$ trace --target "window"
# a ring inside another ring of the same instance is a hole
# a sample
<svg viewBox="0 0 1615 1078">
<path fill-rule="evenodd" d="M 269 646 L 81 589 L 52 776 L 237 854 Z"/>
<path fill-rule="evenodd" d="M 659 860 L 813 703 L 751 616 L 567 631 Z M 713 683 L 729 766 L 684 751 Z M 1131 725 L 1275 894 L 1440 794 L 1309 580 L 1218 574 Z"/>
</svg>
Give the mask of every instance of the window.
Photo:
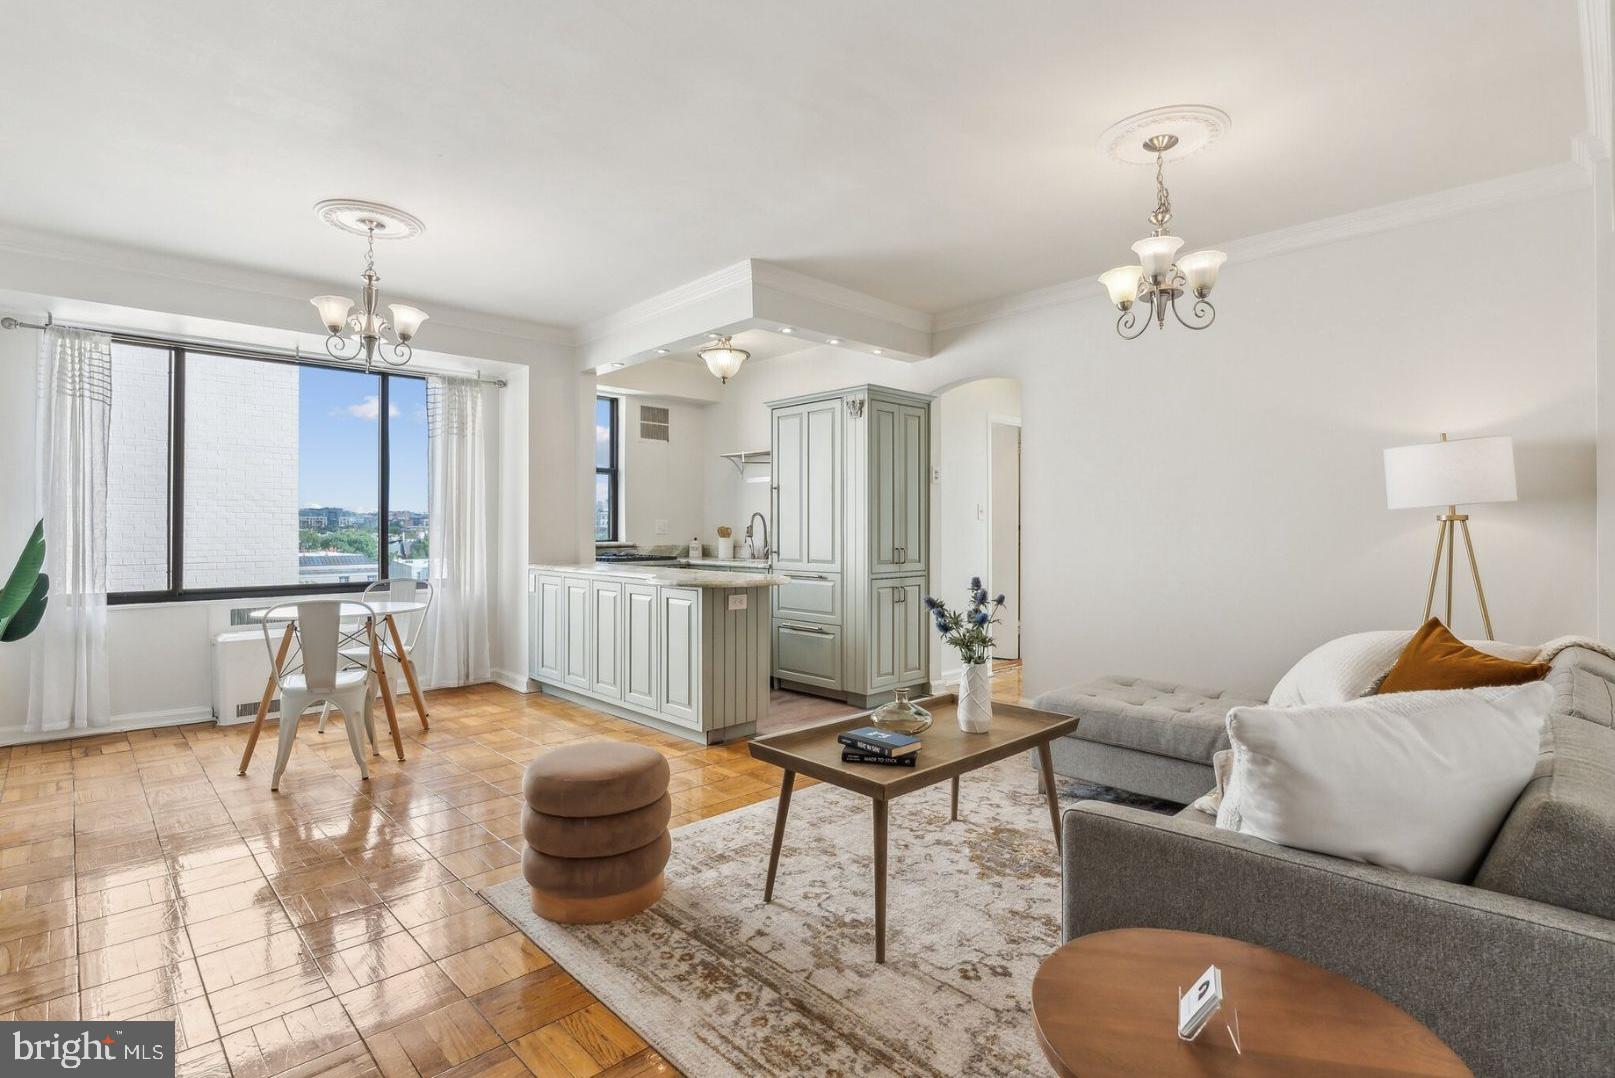
<svg viewBox="0 0 1615 1078">
<path fill-rule="evenodd" d="M 620 540 L 619 494 L 620 490 L 619 441 L 619 401 L 615 398 L 602 396 L 597 398 L 595 416 L 595 492 L 594 501 L 595 541 L 600 542 L 613 542 Z"/>
<path fill-rule="evenodd" d="M 357 590 L 373 580 L 401 575 L 424 577 L 427 524 L 425 382 L 419 377 L 290 361 L 279 357 L 114 339 L 108 506 L 108 600 L 123 602 L 297 592 Z"/>
</svg>

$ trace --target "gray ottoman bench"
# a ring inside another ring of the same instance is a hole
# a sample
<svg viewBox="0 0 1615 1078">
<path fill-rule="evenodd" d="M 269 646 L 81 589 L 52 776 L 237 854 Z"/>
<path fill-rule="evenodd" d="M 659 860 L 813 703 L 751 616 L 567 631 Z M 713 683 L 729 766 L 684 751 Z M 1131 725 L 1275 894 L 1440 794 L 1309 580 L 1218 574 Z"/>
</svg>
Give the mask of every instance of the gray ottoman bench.
<svg viewBox="0 0 1615 1078">
<path fill-rule="evenodd" d="M 1107 676 L 1047 692 L 1032 701 L 1037 708 L 1081 717 L 1077 731 L 1052 743 L 1054 771 L 1067 777 L 1187 804 L 1215 787 L 1212 754 L 1229 747 L 1225 726 L 1226 713 L 1233 707 L 1266 703 L 1264 698 L 1141 678 Z"/>
</svg>

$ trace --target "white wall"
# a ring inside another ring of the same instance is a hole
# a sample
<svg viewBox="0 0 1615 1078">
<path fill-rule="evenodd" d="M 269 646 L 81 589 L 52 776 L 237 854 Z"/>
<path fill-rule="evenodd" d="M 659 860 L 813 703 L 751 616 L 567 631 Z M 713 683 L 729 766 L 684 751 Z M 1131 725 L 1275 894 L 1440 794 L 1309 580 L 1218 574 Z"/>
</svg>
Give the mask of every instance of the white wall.
<svg viewBox="0 0 1615 1078">
<path fill-rule="evenodd" d="M 661 396 L 619 397 L 619 420 L 622 438 L 623 540 L 644 547 L 673 544 L 684 547 L 694 535 L 710 546 L 716 543 L 716 525 L 726 522 L 740 530 L 734 522 L 707 518 L 705 500 L 705 457 L 707 450 L 706 408 Z M 640 409 L 647 406 L 667 408 L 669 413 L 669 441 L 663 442 L 641 438 Z M 658 521 L 666 526 L 658 531 Z"/>
<path fill-rule="evenodd" d="M 1385 510 L 1381 450 L 1451 434 L 1508 433 L 1516 439 L 1520 501 L 1473 508 L 1471 521 L 1496 630 L 1502 639 L 1532 641 L 1596 629 L 1594 299 L 1564 282 L 1592 263 L 1590 194 L 1581 191 L 1477 211 L 1229 266 L 1217 291 L 1218 324 L 1199 334 L 1171 324 L 1130 343 L 1117 338 L 1103 294 L 964 327 L 940 338 L 936 357 L 915 365 L 823 347 L 747 366 L 709 416 L 708 446 L 768 445 L 767 399 L 866 381 L 931 392 L 987 376 L 1015 377 L 1021 384 L 1023 424 L 1023 634 L 1028 694 L 1099 672 L 1130 673 L 1266 691 L 1302 651 L 1344 631 L 1412 624 L 1420 613 L 1434 530 L 1433 513 Z M 766 487 L 743 487 L 715 458 L 707 464 L 709 517 L 737 519 L 766 504 Z M 1457 627 L 1477 632 L 1473 602 L 1461 586 Z"/>
</svg>

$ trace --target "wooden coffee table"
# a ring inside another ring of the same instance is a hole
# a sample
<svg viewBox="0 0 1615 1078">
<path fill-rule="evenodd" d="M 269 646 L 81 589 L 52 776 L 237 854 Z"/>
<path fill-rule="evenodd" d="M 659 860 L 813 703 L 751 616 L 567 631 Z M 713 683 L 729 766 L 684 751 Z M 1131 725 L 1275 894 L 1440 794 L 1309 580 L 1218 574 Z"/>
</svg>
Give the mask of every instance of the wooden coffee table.
<svg viewBox="0 0 1615 1078">
<path fill-rule="evenodd" d="M 1057 950 L 1040 968 L 1032 985 L 1032 1011 L 1038 1039 L 1055 1072 L 1061 1076 L 1206 1075 L 1470 1075 L 1470 1071 L 1445 1044 L 1413 1017 L 1376 993 L 1312 964 L 1269 948 L 1217 936 L 1157 929 L 1121 929 L 1082 936 Z M 1191 1044 L 1176 1037 L 1177 989 L 1186 989 L 1213 963 L 1221 969 L 1226 1004 Z M 1237 1055 L 1226 1027 L 1237 1009 L 1241 1053 Z"/>
<path fill-rule="evenodd" d="M 917 701 L 933 715 L 933 726 L 921 735 L 922 747 L 915 768 L 842 762 L 838 734 L 870 724 L 868 714 L 751 740 L 751 756 L 784 769 L 764 893 L 765 902 L 771 902 L 795 775 L 799 773 L 871 798 L 873 809 L 875 897 L 875 957 L 878 964 L 885 962 L 885 944 L 888 804 L 893 798 L 948 780 L 952 780 L 951 817 L 958 820 L 960 775 L 1025 751 L 1036 749 L 1056 844 L 1060 842 L 1060 812 L 1054 786 L 1050 742 L 1076 729 L 1078 718 L 995 701 L 992 725 L 987 733 L 963 733 L 956 722 L 956 696 L 948 694 Z"/>
</svg>

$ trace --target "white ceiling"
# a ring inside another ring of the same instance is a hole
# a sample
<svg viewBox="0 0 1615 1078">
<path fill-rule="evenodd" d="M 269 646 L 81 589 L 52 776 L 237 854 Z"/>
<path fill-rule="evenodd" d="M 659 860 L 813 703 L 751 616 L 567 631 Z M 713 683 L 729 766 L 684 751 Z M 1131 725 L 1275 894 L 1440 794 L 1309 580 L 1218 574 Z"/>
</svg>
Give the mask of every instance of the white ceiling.
<svg viewBox="0 0 1615 1078">
<path fill-rule="evenodd" d="M 425 236 L 378 252 L 387 296 L 436 302 L 573 326 L 743 258 L 760 258 L 930 313 L 1085 275 L 1122 261 L 1153 203 L 1149 172 L 1100 159 L 1094 140 L 1116 118 L 1151 106 L 1203 100 L 1232 114 L 1233 131 L 1212 149 L 1169 170 L 1178 230 L 1192 248 L 1566 160 L 1570 139 L 1586 127 L 1575 0 L 1366 0 L 1329 6 L 1273 0 L 1178 6 L 1169 19 L 1089 0 L 703 0 L 697 3 L 621 0 L 539 4 L 517 0 L 241 4 L 202 0 L 13 5 L 0 77 L 0 220 L 253 268 L 346 281 L 358 274 L 362 243 L 318 223 L 309 207 L 335 195 L 393 201 L 426 219 Z"/>
<path fill-rule="evenodd" d="M 795 334 L 786 334 L 760 329 L 750 329 L 732 334 L 732 343 L 749 353 L 748 362 L 770 359 L 800 351 L 818 344 L 817 340 L 809 340 Z M 698 356 L 698 349 L 706 345 L 672 351 L 661 360 L 703 365 L 704 361 Z"/>
</svg>

